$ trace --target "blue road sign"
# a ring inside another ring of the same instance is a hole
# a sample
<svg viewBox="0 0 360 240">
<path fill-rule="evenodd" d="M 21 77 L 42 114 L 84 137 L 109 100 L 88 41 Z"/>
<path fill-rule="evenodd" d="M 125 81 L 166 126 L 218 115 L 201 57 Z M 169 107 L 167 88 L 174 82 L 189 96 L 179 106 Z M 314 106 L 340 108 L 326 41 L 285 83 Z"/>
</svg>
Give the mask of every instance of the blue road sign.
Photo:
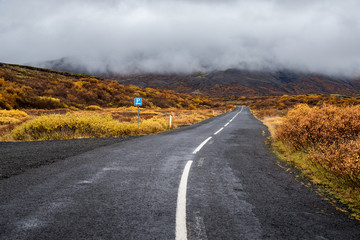
<svg viewBox="0 0 360 240">
<path fill-rule="evenodd" d="M 134 98 L 134 105 L 137 106 L 142 106 L 142 98 Z"/>
</svg>

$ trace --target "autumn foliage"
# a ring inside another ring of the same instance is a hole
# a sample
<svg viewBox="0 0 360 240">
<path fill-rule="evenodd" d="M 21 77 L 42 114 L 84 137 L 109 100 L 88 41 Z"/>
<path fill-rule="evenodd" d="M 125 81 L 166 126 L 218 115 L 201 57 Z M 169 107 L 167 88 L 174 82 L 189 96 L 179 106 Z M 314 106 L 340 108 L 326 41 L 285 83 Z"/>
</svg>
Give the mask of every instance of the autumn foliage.
<svg viewBox="0 0 360 240">
<path fill-rule="evenodd" d="M 330 95 L 316 94 L 312 94 L 308 95 L 297 95 L 291 96 L 287 95 L 279 96 L 264 96 L 246 97 L 244 96 L 234 100 L 229 100 L 229 102 L 234 104 L 241 105 L 246 105 L 250 106 L 253 112 L 257 117 L 261 119 L 265 117 L 278 116 L 284 116 L 288 111 L 290 109 L 300 104 L 305 104 L 311 107 L 320 106 L 324 105 L 324 104 L 337 106 L 342 107 L 351 106 L 360 104 L 360 95 L 340 95 L 334 94 Z"/>
<path fill-rule="evenodd" d="M 0 109 L 26 109 L 30 108 L 45 109 L 50 109 L 74 107 L 83 109 L 90 105 L 102 107 L 115 107 L 132 106 L 134 97 L 143 97 L 143 106 L 149 108 L 157 107 L 164 108 L 172 107 L 189 109 L 204 108 L 208 108 L 214 105 L 212 101 L 208 98 L 184 94 L 176 93 L 170 90 L 163 90 L 148 88 L 141 88 L 133 85 L 127 86 L 122 85 L 115 81 L 103 80 L 95 77 L 77 74 L 72 74 L 50 70 L 30 67 L 6 64 L 0 64 Z"/>
<path fill-rule="evenodd" d="M 356 186 L 360 186 L 360 106 L 350 106 L 340 107 L 331 105 L 327 105 L 312 108 L 305 104 L 297 106 L 289 111 L 287 115 L 282 120 L 282 124 L 276 129 L 275 138 L 281 141 L 295 151 L 303 151 L 309 153 L 314 164 L 318 164 L 349 183 Z"/>
<path fill-rule="evenodd" d="M 176 128 L 180 126 L 193 124 L 223 113 L 223 110 L 205 109 L 197 110 L 171 109 L 141 109 L 140 122 L 138 125 L 137 112 L 137 108 L 131 107 L 129 108 L 107 109 L 99 110 L 99 109 L 84 111 L 70 111 L 66 113 L 56 113 L 52 110 L 34 110 L 28 111 L 31 115 L 30 119 L 26 113 L 18 110 L 4 110 L 0 111 L 0 121 L 2 115 L 7 116 L 17 116 L 13 119 L 18 121 L 22 124 L 15 124 L 11 130 L 8 126 L 7 132 L 2 140 L 9 141 L 23 141 L 64 139 L 81 138 L 106 137 L 113 137 L 137 135 L 158 133 L 167 130 Z M 170 127 L 169 115 L 172 115 L 172 123 Z M 25 117 L 28 121 L 19 121 Z"/>
<path fill-rule="evenodd" d="M 120 122 L 112 118 L 111 115 L 107 115 L 94 113 L 69 113 L 65 115 L 44 115 L 30 120 L 15 128 L 11 132 L 11 136 L 16 140 L 46 140 L 65 139 L 78 138 L 101 137 L 113 137 L 144 134 L 155 133 L 163 131 L 167 128 L 167 123 L 165 119 L 157 117 L 142 121 L 139 125 L 135 122 Z"/>
</svg>

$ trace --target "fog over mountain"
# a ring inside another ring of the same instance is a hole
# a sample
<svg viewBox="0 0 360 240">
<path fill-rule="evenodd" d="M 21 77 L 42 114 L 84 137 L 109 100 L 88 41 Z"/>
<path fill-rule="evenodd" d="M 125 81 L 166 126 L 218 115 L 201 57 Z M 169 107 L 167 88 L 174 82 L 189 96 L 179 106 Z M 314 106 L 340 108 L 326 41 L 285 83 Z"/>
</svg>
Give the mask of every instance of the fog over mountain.
<svg viewBox="0 0 360 240">
<path fill-rule="evenodd" d="M 360 75 L 360 19 L 359 15 L 360 1 L 354 0 L 319 0 L 315 1 L 305 0 L 299 1 L 277 0 L 84 0 L 61 1 L 48 0 L 0 0 L 0 61 L 19 64 L 36 63 L 65 58 L 67 64 L 92 72 L 105 72 L 109 71 L 119 73 L 148 72 L 185 72 L 223 70 L 230 68 L 242 68 L 259 70 L 283 68 L 329 74 L 339 74 L 349 76 Z"/>
</svg>

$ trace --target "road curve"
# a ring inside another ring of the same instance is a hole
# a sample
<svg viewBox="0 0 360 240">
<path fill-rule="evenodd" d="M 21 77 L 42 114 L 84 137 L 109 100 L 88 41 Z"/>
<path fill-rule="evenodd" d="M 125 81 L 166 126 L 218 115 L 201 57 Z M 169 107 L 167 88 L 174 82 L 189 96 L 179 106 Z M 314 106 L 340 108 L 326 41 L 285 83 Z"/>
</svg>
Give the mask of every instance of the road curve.
<svg viewBox="0 0 360 240">
<path fill-rule="evenodd" d="M 23 173 L 0 181 L 0 239 L 360 239 L 360 225 L 358 221 L 352 220 L 325 201 L 281 165 L 278 160 L 265 145 L 266 128 L 251 115 L 248 108 L 239 107 L 234 111 L 192 126 L 156 135 L 133 138 L 76 155 L 46 166 L 28 170 Z"/>
</svg>

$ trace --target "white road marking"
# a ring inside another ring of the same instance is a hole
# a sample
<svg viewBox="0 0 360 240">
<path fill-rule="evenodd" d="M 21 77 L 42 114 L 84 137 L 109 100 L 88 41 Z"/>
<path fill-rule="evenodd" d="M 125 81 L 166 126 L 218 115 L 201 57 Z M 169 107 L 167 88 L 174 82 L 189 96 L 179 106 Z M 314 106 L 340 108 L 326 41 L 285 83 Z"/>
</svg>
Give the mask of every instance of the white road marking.
<svg viewBox="0 0 360 240">
<path fill-rule="evenodd" d="M 221 128 L 216 132 L 213 134 L 216 135 L 221 132 L 224 128 L 223 126 L 222 128 Z"/>
<path fill-rule="evenodd" d="M 40 227 L 45 225 L 45 223 L 35 217 L 31 217 L 23 220 L 17 224 L 20 229 L 27 230 L 32 230 Z"/>
<path fill-rule="evenodd" d="M 196 166 L 201 167 L 202 166 L 205 158 L 200 158 L 198 162 L 198 165 Z"/>
<path fill-rule="evenodd" d="M 176 240 L 187 240 L 187 236 L 186 215 L 186 200 L 187 182 L 190 169 L 193 162 L 194 161 L 188 161 L 184 169 L 182 174 L 178 191 L 177 201 L 176 216 Z"/>
<path fill-rule="evenodd" d="M 208 138 L 201 143 L 193 152 L 193 154 L 195 154 L 200 151 L 203 146 L 211 139 L 213 138 L 211 137 Z"/>
<path fill-rule="evenodd" d="M 183 171 L 180 182 L 179 186 L 177 199 L 176 218 L 176 230 L 175 234 L 176 236 L 176 240 L 187 240 L 186 212 L 186 195 L 188 178 L 191 166 L 193 162 L 190 159 L 187 163 Z M 203 219 L 199 215 L 197 212 L 196 220 L 196 224 L 201 233 L 204 234 L 205 232 L 205 239 L 207 239 L 204 227 Z M 193 152 L 193 155 L 200 151 L 205 144 L 213 138 L 209 137 L 201 143 Z M 240 112 L 235 115 L 225 126 L 217 131 L 215 135 L 222 131 L 224 127 L 228 126 L 243 109 L 242 107 Z M 199 158 L 198 167 L 203 165 L 204 158 Z"/>
<path fill-rule="evenodd" d="M 194 231 L 195 239 L 200 240 L 207 240 L 207 237 L 206 233 L 204 221 L 200 214 L 200 211 L 196 211 L 194 212 L 195 218 L 195 227 Z"/>
<path fill-rule="evenodd" d="M 119 167 L 105 167 L 104 166 L 103 171 L 119 171 L 122 169 Z"/>
<path fill-rule="evenodd" d="M 93 182 L 90 180 L 91 181 L 87 180 L 82 180 L 84 181 L 80 181 L 76 184 L 90 184 Z"/>
</svg>

